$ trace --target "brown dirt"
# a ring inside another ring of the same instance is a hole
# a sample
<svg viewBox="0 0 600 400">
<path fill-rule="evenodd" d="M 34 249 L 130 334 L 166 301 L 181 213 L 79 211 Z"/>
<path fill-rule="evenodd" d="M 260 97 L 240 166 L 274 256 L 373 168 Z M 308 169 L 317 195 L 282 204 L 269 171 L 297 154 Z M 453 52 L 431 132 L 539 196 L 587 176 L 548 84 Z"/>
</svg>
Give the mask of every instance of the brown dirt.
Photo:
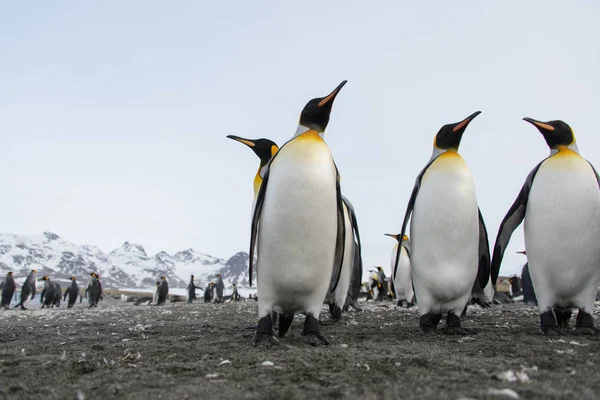
<svg viewBox="0 0 600 400">
<path fill-rule="evenodd" d="M 332 345 L 314 348 L 300 342 L 301 317 L 296 318 L 289 335 L 274 349 L 250 347 L 256 316 L 256 302 L 217 305 L 170 303 L 162 307 L 131 305 L 108 300 L 92 311 L 78 304 L 74 310 L 58 309 L 22 311 L 0 311 L 0 399 L 156 399 L 234 398 L 239 399 L 370 398 L 409 399 L 510 398 L 492 393 L 494 389 L 512 389 L 523 399 L 600 398 L 600 373 L 598 369 L 600 337 L 579 337 L 571 335 L 548 338 L 537 333 L 538 310 L 520 305 L 496 306 L 490 310 L 472 308 L 462 326 L 476 330 L 477 334 L 463 337 L 420 333 L 416 311 L 397 308 L 391 303 L 369 303 L 363 312 L 349 312 L 334 326 L 323 313 L 323 331 Z M 507 382 L 497 376 L 509 370 L 526 373 L 529 382 Z M 262 366 L 263 361 L 271 361 L 274 366 Z"/>
</svg>

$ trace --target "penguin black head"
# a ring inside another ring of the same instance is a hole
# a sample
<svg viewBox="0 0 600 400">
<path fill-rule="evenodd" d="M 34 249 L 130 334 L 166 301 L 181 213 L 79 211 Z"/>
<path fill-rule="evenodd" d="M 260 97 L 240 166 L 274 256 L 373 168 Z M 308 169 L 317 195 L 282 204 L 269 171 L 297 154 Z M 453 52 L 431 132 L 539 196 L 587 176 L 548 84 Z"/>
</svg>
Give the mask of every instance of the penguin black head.
<svg viewBox="0 0 600 400">
<path fill-rule="evenodd" d="M 166 279 L 165 276 L 160 276 L 162 277 L 159 279 L 164 280 Z"/>
<path fill-rule="evenodd" d="M 378 266 L 377 269 L 378 271 L 382 271 L 382 267 Z"/>
<path fill-rule="evenodd" d="M 302 110 L 299 123 L 307 128 L 316 130 L 318 132 L 324 132 L 328 124 L 333 103 L 337 95 L 341 89 L 348 81 L 344 80 L 327 96 L 310 100 Z"/>
<path fill-rule="evenodd" d="M 37 273 L 37 270 L 32 270 L 31 273 L 33 273 L 33 274 Z"/>
<path fill-rule="evenodd" d="M 47 276 L 43 276 L 43 277 L 38 280 L 40 281 L 46 281 L 50 278 Z"/>
<path fill-rule="evenodd" d="M 435 136 L 434 145 L 435 147 L 443 150 L 447 150 L 451 149 L 457 151 L 460 144 L 462 136 L 470 122 L 481 113 L 481 111 L 477 111 L 458 123 L 444 125 Z"/>
<path fill-rule="evenodd" d="M 76 277 L 72 276 L 71 279 L 72 281 L 76 281 Z"/>
<path fill-rule="evenodd" d="M 559 146 L 567 146 L 575 142 L 575 139 L 573 131 L 571 127 L 563 121 L 559 120 L 544 122 L 538 121 L 531 118 L 522 118 L 526 121 L 537 127 L 544 137 L 547 144 L 551 149 L 555 149 Z"/>
<path fill-rule="evenodd" d="M 217 277 L 220 278 L 221 276 L 221 274 L 217 274 Z"/>
<path fill-rule="evenodd" d="M 229 135 L 226 137 L 237 141 L 246 145 L 252 149 L 256 155 L 260 158 L 261 162 L 261 166 L 265 166 L 279 149 L 276 143 L 268 139 L 263 138 L 257 139 L 248 139 L 233 135 Z"/>
<path fill-rule="evenodd" d="M 93 277 L 96 277 L 97 276 L 93 271 L 90 275 Z"/>
<path fill-rule="evenodd" d="M 9 276 L 13 276 L 13 272 L 11 271 L 9 271 L 8 274 Z"/>
</svg>

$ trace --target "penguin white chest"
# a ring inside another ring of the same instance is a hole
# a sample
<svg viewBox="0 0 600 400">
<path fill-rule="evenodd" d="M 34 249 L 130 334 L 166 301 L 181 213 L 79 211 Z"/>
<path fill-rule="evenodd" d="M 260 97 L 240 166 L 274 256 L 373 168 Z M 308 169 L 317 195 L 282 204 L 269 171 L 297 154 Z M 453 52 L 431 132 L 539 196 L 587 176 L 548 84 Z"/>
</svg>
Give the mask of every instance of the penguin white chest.
<svg viewBox="0 0 600 400">
<path fill-rule="evenodd" d="M 581 302 L 578 298 L 582 292 L 589 292 L 592 303 L 591 293 L 596 291 L 600 278 L 600 240 L 600 192 L 595 174 L 588 162 L 576 153 L 569 150 L 561 150 L 559 153 L 547 159 L 540 167 L 533 181 L 525 216 L 525 241 L 531 277 L 541 307 L 548 302 L 560 305 L 581 307 Z"/>
<path fill-rule="evenodd" d="M 411 250 L 412 274 L 418 301 L 429 299 L 433 303 L 441 304 L 451 302 L 468 295 L 475 279 L 478 266 L 478 246 L 479 232 L 478 209 L 473 179 L 470 170 L 460 155 L 452 151 L 447 151 L 438 157 L 429 167 L 422 178 L 421 186 L 415 202 L 411 225 Z M 443 306 L 441 312 L 448 311 Z M 449 309 L 455 308 L 451 303 Z"/>
<path fill-rule="evenodd" d="M 268 184 L 259 222 L 257 280 L 260 303 L 264 300 L 266 307 L 274 307 L 288 312 L 305 311 L 311 307 L 319 309 L 326 295 L 332 273 L 337 233 L 337 211 L 336 174 L 330 150 L 318 136 L 295 139 L 282 148 L 270 167 Z"/>
</svg>

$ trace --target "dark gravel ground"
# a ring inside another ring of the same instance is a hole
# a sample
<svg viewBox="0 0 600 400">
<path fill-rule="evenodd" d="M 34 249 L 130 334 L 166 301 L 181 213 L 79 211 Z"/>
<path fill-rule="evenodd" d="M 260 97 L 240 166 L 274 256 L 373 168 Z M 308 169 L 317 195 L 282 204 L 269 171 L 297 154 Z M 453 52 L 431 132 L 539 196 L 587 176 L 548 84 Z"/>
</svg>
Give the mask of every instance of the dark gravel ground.
<svg viewBox="0 0 600 400">
<path fill-rule="evenodd" d="M 256 302 L 218 305 L 171 303 L 161 307 L 131 305 L 108 300 L 92 311 L 85 308 L 20 311 L 0 311 L 0 399 L 194 399 L 198 398 L 265 399 L 343 398 L 436 399 L 509 399 L 518 396 L 522 399 L 600 399 L 600 337 L 581 337 L 570 335 L 548 338 L 537 333 L 538 318 L 536 309 L 517 304 L 496 306 L 490 310 L 472 308 L 463 325 L 478 332 L 470 337 L 419 333 L 417 311 L 398 308 L 389 302 L 367 304 L 363 312 L 348 312 L 335 326 L 324 313 L 322 317 L 323 331 L 332 345 L 314 348 L 300 342 L 301 317 L 297 317 L 288 336 L 272 349 L 250 347 L 256 316 Z"/>
</svg>

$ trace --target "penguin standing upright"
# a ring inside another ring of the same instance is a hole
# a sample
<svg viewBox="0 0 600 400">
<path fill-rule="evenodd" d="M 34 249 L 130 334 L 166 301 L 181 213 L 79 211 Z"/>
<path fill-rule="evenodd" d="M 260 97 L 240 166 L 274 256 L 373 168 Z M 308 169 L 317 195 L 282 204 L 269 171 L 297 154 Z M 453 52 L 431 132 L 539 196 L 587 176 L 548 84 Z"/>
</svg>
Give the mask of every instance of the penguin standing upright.
<svg viewBox="0 0 600 400">
<path fill-rule="evenodd" d="M 391 263 L 390 263 L 392 271 L 395 269 L 398 252 L 398 248 L 401 244 L 400 255 L 400 259 L 398 262 L 397 273 L 395 274 L 393 282 L 398 306 L 402 306 L 406 301 L 406 307 L 412 307 L 414 304 L 414 291 L 411 274 L 410 247 L 410 241 L 408 236 L 406 235 L 401 236 L 397 234 L 384 234 L 397 240 L 398 242 L 393 248 L 391 256 Z"/>
<path fill-rule="evenodd" d="M 96 305 L 99 304 L 100 301 L 103 300 L 103 294 L 104 294 L 102 285 L 101 278 L 99 274 L 96 275 L 96 276 L 98 283 L 98 288 L 95 301 Z"/>
<path fill-rule="evenodd" d="M 483 220 L 478 208 L 473 177 L 466 163 L 458 153 L 461 138 L 467 126 L 480 112 L 476 112 L 460 122 L 443 126 L 435 137 L 432 157 L 426 166 L 417 177 L 404 219 L 400 236 L 404 235 L 411 213 L 412 219 L 410 227 L 412 275 L 416 298 L 419 303 L 420 327 L 425 332 L 435 330 L 443 314 L 448 313 L 444 333 L 451 334 L 465 334 L 459 317 L 469 300 L 473 283 L 477 276 L 482 287 L 486 286 L 489 275 L 489 248 L 480 232 Z M 394 274 L 398 273 L 397 264 L 400 259 L 398 255 Z M 402 249 L 399 245 L 397 253 Z"/>
<path fill-rule="evenodd" d="M 353 290 L 350 286 L 353 276 L 359 273 L 362 277 L 362 266 L 361 243 L 357 220 L 354 208 L 350 202 L 346 197 L 342 196 L 344 216 L 345 234 L 344 255 L 342 268 L 337 286 L 331 295 L 330 308 L 331 315 L 334 320 L 340 320 L 342 311 L 347 303 L 348 296 Z M 351 303 L 356 306 L 356 299 Z M 357 262 L 356 255 L 358 255 L 358 264 Z"/>
<path fill-rule="evenodd" d="M 191 275 L 190 282 L 186 288 L 188 292 L 188 304 L 192 304 L 193 301 L 196 297 L 196 286 L 194 282 L 194 277 L 195 276 Z"/>
<path fill-rule="evenodd" d="M 93 271 L 90 275 L 91 277 L 87 287 L 85 291 L 85 296 L 87 299 L 89 304 L 89 308 L 97 307 L 97 303 L 100 291 L 96 272 L 95 274 Z"/>
<path fill-rule="evenodd" d="M 550 149 L 550 155 L 541 162 L 530 172 L 517 198 L 501 223 L 494 248 L 492 263 L 492 283 L 496 281 L 505 249 L 514 230 L 524 219 L 524 235 L 530 273 L 538 303 L 540 314 L 540 329 L 545 335 L 568 325 L 573 307 L 578 309 L 575 332 L 581 334 L 596 334 L 593 318 L 594 302 L 600 279 L 600 240 L 600 179 L 592 164 L 580 155 L 573 131 L 569 125 L 559 120 L 543 122 L 528 118 L 523 118 L 540 131 Z"/>
<path fill-rule="evenodd" d="M 343 206 L 338 173 L 330 149 L 322 138 L 329 119 L 333 102 L 346 80 L 327 96 L 309 101 L 302 111 L 297 131 L 293 138 L 283 145 L 263 170 L 263 181 L 257 198 L 252 221 L 250 255 L 254 254 L 254 249 L 257 244 L 257 268 L 260 272 L 257 276 L 259 299 L 259 325 L 253 344 L 274 345 L 271 312 L 282 313 L 279 324 L 279 336 L 284 336 L 291 324 L 296 312 L 304 312 L 306 317 L 302 334 L 305 341 L 313 345 L 328 344 L 328 340 L 321 334 L 318 320 L 323 302 L 329 288 L 334 291 L 338 282 L 343 261 L 345 234 Z M 250 256 L 249 279 L 251 284 L 255 260 Z"/>
<path fill-rule="evenodd" d="M 210 303 L 212 300 L 212 294 L 214 283 L 215 282 L 210 282 L 205 289 L 203 298 L 205 303 Z"/>
<path fill-rule="evenodd" d="M 167 299 L 169 289 L 168 288 L 168 283 L 165 277 L 166 276 L 161 276 L 159 286 L 158 284 L 157 290 L 157 294 L 156 305 L 164 305 Z"/>
<path fill-rule="evenodd" d="M 56 288 L 54 284 L 47 275 L 39 279 L 40 281 L 44 281 L 44 287 L 42 291 L 40 299 L 40 303 L 42 303 L 42 308 L 49 308 L 54 305 L 55 298 L 56 292 Z"/>
<path fill-rule="evenodd" d="M 78 285 L 74 276 L 72 276 L 71 279 L 71 284 L 67 289 L 64 294 L 63 301 L 65 301 L 68 295 L 68 308 L 72 308 L 74 305 L 79 295 L 79 289 Z"/>
<path fill-rule="evenodd" d="M 32 300 L 35 296 L 36 285 L 35 282 L 36 274 L 37 270 L 32 270 L 21 287 L 20 299 L 19 303 L 13 308 L 21 307 L 22 310 L 26 310 L 25 306 L 29 300 Z"/>
<path fill-rule="evenodd" d="M 56 306 L 58 309 L 60 306 L 60 305 L 62 294 L 61 287 L 59 283 L 58 282 L 54 282 L 55 290 L 54 295 L 54 299 L 52 305 L 52 307 Z"/>
<path fill-rule="evenodd" d="M 13 272 L 11 271 L 7 273 L 2 285 L 1 302 L 0 307 L 8 310 L 13 296 L 15 292 L 16 287 L 13 276 Z"/>
</svg>

